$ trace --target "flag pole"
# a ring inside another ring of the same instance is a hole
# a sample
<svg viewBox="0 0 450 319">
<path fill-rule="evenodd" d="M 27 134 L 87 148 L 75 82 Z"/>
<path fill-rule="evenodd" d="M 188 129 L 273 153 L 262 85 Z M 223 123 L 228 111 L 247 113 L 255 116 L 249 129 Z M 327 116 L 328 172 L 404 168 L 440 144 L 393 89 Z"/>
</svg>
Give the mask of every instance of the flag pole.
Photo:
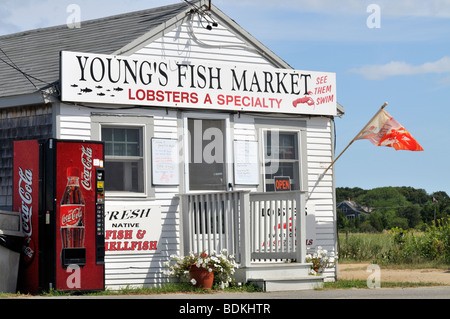
<svg viewBox="0 0 450 319">
<path fill-rule="evenodd" d="M 332 162 L 327 168 L 320 176 L 319 179 L 322 179 L 327 171 L 331 168 L 334 164 L 342 155 L 353 143 L 356 139 L 364 130 L 368 124 L 372 122 L 375 117 L 388 105 L 388 102 L 385 102 L 381 107 L 362 129 L 360 131 L 351 141 L 345 148 Z"/>
</svg>

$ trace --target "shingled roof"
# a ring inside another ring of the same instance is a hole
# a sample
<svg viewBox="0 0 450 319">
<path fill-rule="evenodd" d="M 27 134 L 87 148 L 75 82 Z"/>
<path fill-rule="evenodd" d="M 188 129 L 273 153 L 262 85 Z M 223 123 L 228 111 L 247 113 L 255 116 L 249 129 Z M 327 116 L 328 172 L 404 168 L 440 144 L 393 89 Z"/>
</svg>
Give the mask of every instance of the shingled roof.
<svg viewBox="0 0 450 319">
<path fill-rule="evenodd" d="M 7 97 L 34 93 L 59 80 L 59 67 L 60 51 L 66 50 L 104 54 L 111 54 L 153 29 L 188 9 L 188 4 L 180 3 L 161 7 L 81 22 L 81 27 L 72 29 L 65 25 L 39 29 L 7 35 L 0 37 L 0 97 Z M 23 72 L 34 77 L 30 79 L 34 85 L 20 72 L 12 67 L 13 64 Z"/>
</svg>

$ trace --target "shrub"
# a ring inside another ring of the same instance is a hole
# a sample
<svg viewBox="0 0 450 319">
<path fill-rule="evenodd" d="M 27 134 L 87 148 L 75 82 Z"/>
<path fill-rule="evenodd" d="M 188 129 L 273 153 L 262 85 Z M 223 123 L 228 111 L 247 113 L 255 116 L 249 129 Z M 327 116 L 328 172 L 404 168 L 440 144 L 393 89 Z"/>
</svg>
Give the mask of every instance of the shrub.
<svg viewBox="0 0 450 319">
<path fill-rule="evenodd" d="M 341 260 L 361 262 L 371 262 L 379 264 L 412 264 L 421 263 L 450 264 L 450 218 L 438 220 L 435 225 L 427 226 L 423 232 L 416 232 L 396 227 L 387 232 L 380 234 L 358 234 L 346 235 L 344 239 L 341 234 L 339 244 L 339 253 Z"/>
</svg>

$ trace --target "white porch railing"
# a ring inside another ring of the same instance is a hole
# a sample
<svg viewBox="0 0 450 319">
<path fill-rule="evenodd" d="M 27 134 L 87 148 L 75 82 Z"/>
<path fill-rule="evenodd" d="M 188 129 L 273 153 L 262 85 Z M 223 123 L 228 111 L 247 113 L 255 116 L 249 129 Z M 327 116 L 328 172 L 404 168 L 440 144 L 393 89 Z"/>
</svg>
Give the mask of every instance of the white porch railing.
<svg viewBox="0 0 450 319">
<path fill-rule="evenodd" d="M 306 255 L 305 204 L 305 192 L 297 191 L 290 192 L 252 193 L 245 191 L 223 192 L 180 195 L 181 201 L 181 227 L 182 231 L 181 250 L 184 254 L 207 251 L 227 249 L 228 253 L 235 255 L 238 263 L 243 267 L 249 266 L 252 260 L 287 259 L 303 263 Z"/>
</svg>

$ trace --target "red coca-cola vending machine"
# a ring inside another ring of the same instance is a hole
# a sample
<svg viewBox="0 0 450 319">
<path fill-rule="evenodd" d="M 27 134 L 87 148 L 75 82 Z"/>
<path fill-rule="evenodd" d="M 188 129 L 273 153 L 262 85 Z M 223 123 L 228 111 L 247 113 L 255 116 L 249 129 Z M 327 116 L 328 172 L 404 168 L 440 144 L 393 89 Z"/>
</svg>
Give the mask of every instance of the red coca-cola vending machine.
<svg viewBox="0 0 450 319">
<path fill-rule="evenodd" d="M 35 293 L 52 289 L 63 291 L 75 290 L 80 291 L 103 290 L 105 286 L 104 258 L 105 254 L 104 233 L 104 180 L 105 174 L 103 166 L 104 156 L 102 142 L 84 141 L 71 141 L 50 139 L 44 141 L 32 140 L 18 141 L 14 142 L 14 162 L 13 209 L 21 213 L 26 239 L 19 268 L 18 291 Z"/>
</svg>

